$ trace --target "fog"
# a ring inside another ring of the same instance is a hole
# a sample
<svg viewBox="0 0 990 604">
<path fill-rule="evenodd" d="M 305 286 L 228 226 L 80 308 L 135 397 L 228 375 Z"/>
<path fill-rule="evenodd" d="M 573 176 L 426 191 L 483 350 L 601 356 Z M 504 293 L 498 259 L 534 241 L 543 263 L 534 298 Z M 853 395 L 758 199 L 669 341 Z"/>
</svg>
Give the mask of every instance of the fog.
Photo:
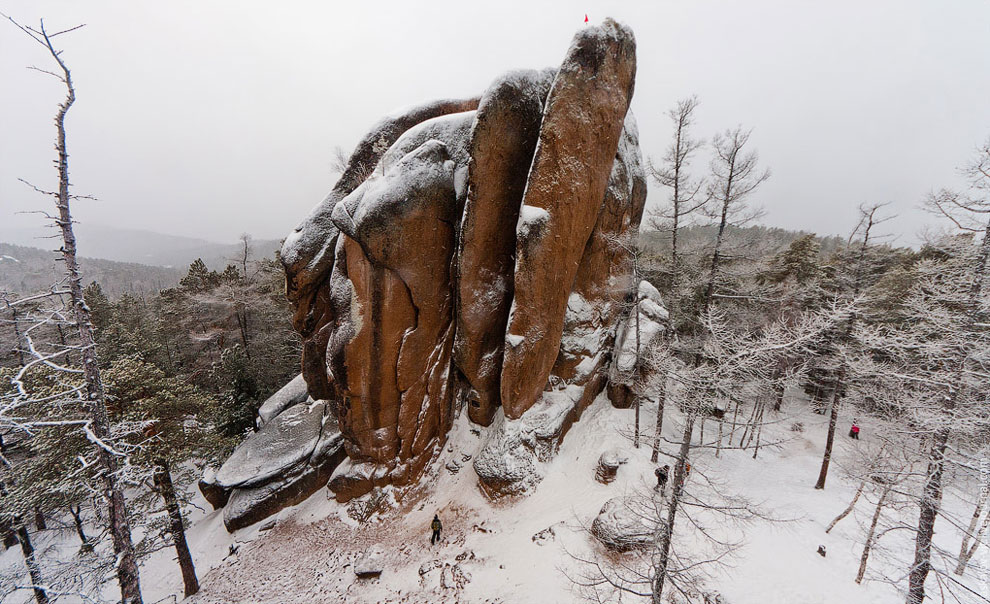
<svg viewBox="0 0 990 604">
<path fill-rule="evenodd" d="M 766 209 L 765 225 L 843 235 L 854 225 L 857 204 L 886 201 L 898 218 L 882 225 L 907 245 L 932 218 L 917 208 L 930 189 L 960 185 L 956 169 L 990 133 L 990 4 L 984 0 L 833 2 L 823 4 L 791 0 L 598 2 L 398 3 L 209 2 L 186 0 L 165 2 L 36 0 L 0 3 L 0 11 L 35 26 L 41 16 L 52 31 L 83 23 L 85 28 L 58 38 L 79 94 L 67 123 L 74 192 L 98 197 L 74 208 L 79 221 L 229 241 L 246 231 L 259 238 L 282 238 L 334 184 L 331 162 L 335 145 L 349 152 L 365 130 L 387 111 L 435 98 L 479 94 L 497 74 L 512 68 L 558 65 L 586 12 L 593 23 L 609 15 L 633 27 L 638 42 L 638 70 L 634 101 L 644 155 L 660 158 L 672 131 L 665 113 L 679 99 L 696 93 L 701 100 L 695 134 L 704 138 L 737 124 L 754 130 L 750 143 L 774 174 L 753 199 Z M 0 27 L 0 225 L 19 227 L 39 224 L 41 217 L 16 213 L 50 207 L 50 201 L 17 182 L 21 177 L 43 188 L 55 187 L 53 115 L 64 94 L 57 81 L 26 66 L 51 67 L 43 49 L 5 21 Z M 666 192 L 653 185 L 648 204 L 662 204 Z M 704 154 L 692 166 L 698 175 L 708 168 Z"/>
</svg>

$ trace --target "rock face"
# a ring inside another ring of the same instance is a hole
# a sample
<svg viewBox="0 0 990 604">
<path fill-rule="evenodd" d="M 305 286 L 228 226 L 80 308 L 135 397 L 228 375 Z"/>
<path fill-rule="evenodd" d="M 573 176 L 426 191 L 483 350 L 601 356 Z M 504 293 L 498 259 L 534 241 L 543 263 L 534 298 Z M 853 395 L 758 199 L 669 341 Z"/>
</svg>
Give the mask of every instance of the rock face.
<svg viewBox="0 0 990 604">
<path fill-rule="evenodd" d="M 227 529 L 233 531 L 273 515 L 285 507 L 298 503 L 326 484 L 332 472 L 344 458 L 343 439 L 334 417 L 330 415 L 325 401 L 311 403 L 304 402 L 295 404 L 276 416 L 256 433 L 242 442 L 214 475 L 206 475 L 199 485 L 201 490 L 214 507 L 224 506 L 224 522 Z"/>
<path fill-rule="evenodd" d="M 506 326 L 513 297 L 513 274 L 515 262 L 515 238 L 509 235 L 515 230 L 533 156 L 539 136 L 544 103 L 555 74 L 552 70 L 512 72 L 497 80 L 482 97 L 472 131 L 468 191 L 463 217 L 459 250 L 458 312 L 454 349 L 456 362 L 471 388 L 468 398 L 468 413 L 475 423 L 490 425 L 500 403 L 500 382 Z"/>
<path fill-rule="evenodd" d="M 631 31 L 609 20 L 601 27 L 588 27 L 577 34 L 552 85 L 546 104 L 540 134 L 517 223 L 513 305 L 509 316 L 501 381 L 501 398 L 506 417 L 516 420 L 539 399 L 556 360 L 563 332 L 564 314 L 587 243 L 602 207 L 625 119 L 632 96 L 636 69 L 635 42 Z"/>
<path fill-rule="evenodd" d="M 382 487 L 416 482 L 444 444 L 455 416 L 466 403 L 470 420 L 488 428 L 484 447 L 473 460 L 484 491 L 493 497 L 522 494 L 540 482 L 542 463 L 551 460 L 570 426 L 606 385 L 616 332 L 634 288 L 629 244 L 638 230 L 647 191 L 635 120 L 629 112 L 636 70 L 635 42 L 630 29 L 608 20 L 578 32 L 559 69 L 511 72 L 499 78 L 478 98 L 430 103 L 384 119 L 361 140 L 335 189 L 285 241 L 281 256 L 287 274 L 287 294 L 294 307 L 293 324 L 303 337 L 302 375 L 262 405 L 261 431 L 239 447 L 210 484 L 230 494 L 228 527 L 244 525 L 327 483 L 340 502 L 360 497 Z M 331 423 L 338 437 L 324 446 Z"/>
<path fill-rule="evenodd" d="M 627 408 L 632 405 L 637 394 L 634 390 L 641 366 L 637 366 L 637 358 L 657 344 L 667 329 L 669 315 L 656 288 L 645 281 L 640 281 L 637 293 L 638 299 L 634 308 L 639 312 L 631 312 L 620 325 L 616 337 L 612 363 L 609 374 L 608 395 L 613 405 L 620 408 Z"/>
</svg>

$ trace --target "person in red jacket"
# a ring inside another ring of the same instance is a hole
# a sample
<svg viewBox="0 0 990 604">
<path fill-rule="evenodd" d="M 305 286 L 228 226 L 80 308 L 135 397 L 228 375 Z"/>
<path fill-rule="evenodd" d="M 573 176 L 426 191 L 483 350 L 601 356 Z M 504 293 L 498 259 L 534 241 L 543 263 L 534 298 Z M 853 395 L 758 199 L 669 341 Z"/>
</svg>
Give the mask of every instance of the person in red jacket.
<svg viewBox="0 0 990 604">
<path fill-rule="evenodd" d="M 854 439 L 858 440 L 859 438 L 860 427 L 858 425 L 856 421 L 854 421 L 851 426 L 849 436 Z"/>
</svg>

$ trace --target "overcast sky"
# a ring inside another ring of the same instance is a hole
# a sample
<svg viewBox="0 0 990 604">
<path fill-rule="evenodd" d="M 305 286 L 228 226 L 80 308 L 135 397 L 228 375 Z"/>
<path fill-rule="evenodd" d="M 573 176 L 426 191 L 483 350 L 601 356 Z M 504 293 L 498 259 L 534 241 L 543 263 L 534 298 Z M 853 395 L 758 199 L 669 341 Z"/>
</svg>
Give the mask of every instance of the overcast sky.
<svg viewBox="0 0 990 604">
<path fill-rule="evenodd" d="M 79 221 L 229 241 L 246 231 L 260 238 L 282 238 L 332 186 L 331 158 L 335 145 L 349 151 L 369 126 L 395 108 L 436 98 L 479 94 L 494 77 L 507 69 L 558 65 L 586 12 L 593 23 L 609 15 L 631 26 L 638 40 L 638 70 L 633 109 L 639 122 L 644 155 L 660 157 L 672 132 L 665 111 L 680 98 L 696 93 L 700 99 L 696 134 L 703 138 L 738 124 L 753 129 L 751 144 L 774 174 L 755 197 L 766 208 L 765 224 L 828 234 L 845 234 L 855 222 L 855 207 L 862 202 L 888 201 L 900 217 L 884 226 L 908 243 L 931 218 L 916 208 L 930 189 L 959 184 L 955 170 L 990 133 L 990 0 L 807 1 L 794 0 L 573 2 L 434 0 L 430 2 L 150 1 L 0 0 L 0 10 L 28 24 L 44 17 L 50 30 L 85 23 L 86 28 L 59 38 L 76 84 L 78 99 L 68 119 L 72 177 L 77 193 L 96 195 L 100 201 L 80 201 L 75 209 Z M 54 187 L 52 118 L 63 94 L 57 82 L 24 66 L 50 67 L 43 49 L 5 22 L 0 27 L 0 226 L 25 225 L 40 220 L 13 213 L 50 204 L 16 181 L 18 176 L 45 187 Z M 652 186 L 649 203 L 661 203 L 666 192 Z M 707 157 L 700 157 L 693 166 L 700 174 L 707 169 Z"/>
</svg>

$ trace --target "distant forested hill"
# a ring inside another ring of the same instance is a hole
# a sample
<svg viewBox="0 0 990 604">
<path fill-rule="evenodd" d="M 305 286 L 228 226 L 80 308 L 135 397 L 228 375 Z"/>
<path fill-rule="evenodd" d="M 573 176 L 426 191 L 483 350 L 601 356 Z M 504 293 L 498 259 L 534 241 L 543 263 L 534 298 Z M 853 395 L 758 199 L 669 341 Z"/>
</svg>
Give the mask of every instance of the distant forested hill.
<svg viewBox="0 0 990 604">
<path fill-rule="evenodd" d="M 120 228 L 80 223 L 74 227 L 80 244 L 80 253 L 87 257 L 153 266 L 172 267 L 184 270 L 196 259 L 202 259 L 212 270 L 223 270 L 228 263 L 239 262 L 242 250 L 242 243 L 219 243 L 200 239 L 171 235 L 150 231 Z M 41 229 L 0 227 L 0 242 L 35 248 L 47 246 L 52 239 L 41 238 L 52 233 Z M 278 240 L 253 239 L 251 243 L 253 258 L 269 258 L 281 246 Z"/>
<path fill-rule="evenodd" d="M 163 288 L 175 286 L 186 272 L 187 266 L 172 268 L 83 257 L 80 261 L 85 285 L 98 281 L 106 293 L 112 297 L 117 297 L 124 293 L 141 294 L 153 293 Z M 45 291 L 56 281 L 65 278 L 64 266 L 56 252 L 5 243 L 0 243 L 0 290 L 23 294 Z"/>
</svg>

